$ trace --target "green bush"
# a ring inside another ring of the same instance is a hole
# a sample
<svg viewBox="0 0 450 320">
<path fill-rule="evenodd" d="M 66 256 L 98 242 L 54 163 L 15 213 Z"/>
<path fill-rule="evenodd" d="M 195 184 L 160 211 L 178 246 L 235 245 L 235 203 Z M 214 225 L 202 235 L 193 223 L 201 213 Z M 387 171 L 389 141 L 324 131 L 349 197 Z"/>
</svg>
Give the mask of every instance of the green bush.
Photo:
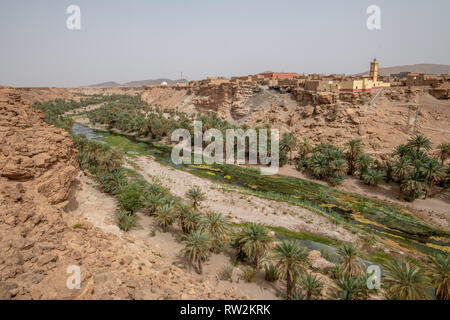
<svg viewBox="0 0 450 320">
<path fill-rule="evenodd" d="M 118 202 L 121 209 L 129 212 L 134 213 L 143 206 L 143 203 L 141 195 L 141 191 L 139 187 L 133 182 L 122 189 L 120 193 L 117 197 Z"/>
<path fill-rule="evenodd" d="M 227 280 L 231 282 L 232 282 L 232 279 L 233 267 L 234 269 L 233 265 L 229 264 L 228 264 L 223 268 L 222 272 L 221 277 L 222 275 L 222 279 Z"/>
<path fill-rule="evenodd" d="M 252 282 L 256 274 L 256 270 L 254 268 L 250 267 L 246 267 L 242 270 L 245 281 L 249 283 Z"/>
<path fill-rule="evenodd" d="M 384 175 L 382 171 L 374 169 L 369 169 L 363 174 L 362 175 L 362 180 L 367 184 L 370 186 L 376 186 L 384 179 Z"/>
<path fill-rule="evenodd" d="M 108 193 L 114 195 L 119 194 L 123 188 L 127 185 L 127 179 L 124 174 L 123 169 L 118 169 L 108 173 L 99 174 L 97 177 L 103 192 Z"/>
<path fill-rule="evenodd" d="M 168 205 L 163 205 L 159 207 L 158 208 L 155 213 L 155 216 L 157 224 L 162 228 L 163 232 L 167 232 L 168 231 L 168 227 L 173 224 L 176 218 L 175 212 L 174 212 L 173 208 Z"/>
<path fill-rule="evenodd" d="M 116 213 L 116 223 L 119 227 L 122 230 L 126 232 L 128 231 L 135 226 L 136 226 L 137 222 L 137 217 L 133 214 L 129 212 L 124 211 L 120 211 Z"/>
<path fill-rule="evenodd" d="M 271 263 L 269 263 L 264 265 L 265 273 L 265 280 L 269 281 L 270 282 L 276 282 L 278 279 L 279 281 L 279 272 L 277 268 Z"/>
<path fill-rule="evenodd" d="M 151 194 L 147 195 L 144 202 L 145 212 L 148 215 L 154 215 L 158 208 L 161 204 L 162 195 L 160 194 Z"/>
</svg>

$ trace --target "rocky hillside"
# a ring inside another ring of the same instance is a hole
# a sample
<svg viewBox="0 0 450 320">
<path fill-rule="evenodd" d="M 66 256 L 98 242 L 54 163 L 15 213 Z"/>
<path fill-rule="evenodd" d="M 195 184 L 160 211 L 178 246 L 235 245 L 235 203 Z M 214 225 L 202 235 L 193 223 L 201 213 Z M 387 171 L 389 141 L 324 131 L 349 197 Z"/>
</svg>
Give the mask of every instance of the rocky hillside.
<svg viewBox="0 0 450 320">
<path fill-rule="evenodd" d="M 200 299 L 240 298 L 233 292 L 215 292 L 212 284 L 207 281 L 200 283 L 184 271 L 174 266 L 162 268 L 160 254 L 148 242 L 121 235 L 114 235 L 93 227 L 91 223 L 79 217 L 75 218 L 64 211 L 68 197 L 79 173 L 75 157 L 76 153 L 68 133 L 44 123 L 42 115 L 25 104 L 18 90 L 2 87 L 0 91 L 0 299 Z M 68 290 L 66 283 L 69 276 L 67 269 L 71 264 L 81 267 L 81 289 Z"/>
<path fill-rule="evenodd" d="M 374 93 L 348 93 L 314 92 L 306 91 L 301 88 L 285 88 L 273 89 L 255 84 L 237 84 L 229 83 L 218 85 L 204 85 L 196 87 L 171 86 L 165 87 L 147 87 L 142 94 L 142 99 L 150 104 L 169 109 L 175 109 L 189 113 L 214 111 L 221 118 L 235 124 L 246 124 L 251 127 L 269 125 L 283 132 L 294 132 L 299 139 L 307 138 L 316 143 L 330 143 L 341 146 L 351 139 L 359 138 L 363 141 L 366 151 L 374 155 L 385 155 L 391 152 L 393 147 L 406 142 L 413 133 L 415 115 L 415 111 L 410 112 L 408 108 L 409 104 L 419 104 L 420 108 L 417 118 L 417 132 L 427 136 L 435 145 L 450 140 L 450 101 L 444 97 L 440 101 L 421 89 L 396 88 L 384 89 L 378 99 L 369 105 Z"/>
</svg>

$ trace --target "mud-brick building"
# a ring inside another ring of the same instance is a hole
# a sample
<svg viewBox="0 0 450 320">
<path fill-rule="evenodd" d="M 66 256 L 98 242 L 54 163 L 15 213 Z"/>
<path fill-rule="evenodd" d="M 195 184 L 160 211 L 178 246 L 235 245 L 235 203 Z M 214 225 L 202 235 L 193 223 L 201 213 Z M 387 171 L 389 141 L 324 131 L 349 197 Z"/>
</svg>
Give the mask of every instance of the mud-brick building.
<svg viewBox="0 0 450 320">
<path fill-rule="evenodd" d="M 259 74 L 261 75 L 266 79 L 274 80 L 275 79 L 288 79 L 297 77 L 299 75 L 296 73 L 286 73 L 274 72 L 270 72 L 268 73 L 263 73 Z"/>
<path fill-rule="evenodd" d="M 339 88 L 339 84 L 336 82 L 332 80 L 328 79 L 323 79 L 325 80 L 307 80 L 305 83 L 305 90 L 309 91 L 320 92 L 337 92 Z"/>
<path fill-rule="evenodd" d="M 339 85 L 339 91 L 344 92 L 350 92 L 369 91 L 380 88 L 391 87 L 389 82 L 380 81 L 378 78 L 379 63 L 375 58 L 370 65 L 370 72 L 369 76 L 364 76 L 360 78 L 353 78 L 342 81 Z"/>
<path fill-rule="evenodd" d="M 438 87 L 441 81 L 440 77 L 439 77 L 435 75 L 430 75 L 414 73 L 410 73 L 407 75 L 406 82 L 406 86 L 427 86 Z"/>
</svg>

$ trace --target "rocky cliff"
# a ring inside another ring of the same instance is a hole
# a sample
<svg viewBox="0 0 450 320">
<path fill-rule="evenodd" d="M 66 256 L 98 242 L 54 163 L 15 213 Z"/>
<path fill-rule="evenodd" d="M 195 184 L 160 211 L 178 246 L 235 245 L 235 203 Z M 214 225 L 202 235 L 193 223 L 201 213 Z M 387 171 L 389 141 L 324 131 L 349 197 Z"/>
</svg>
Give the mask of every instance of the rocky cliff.
<svg viewBox="0 0 450 320">
<path fill-rule="evenodd" d="M 25 104 L 17 90 L 9 88 L 0 88 L 0 299 L 201 299 L 240 298 L 233 292 L 215 292 L 213 285 L 206 281 L 199 283 L 189 274 L 174 266 L 162 267 L 160 253 L 150 243 L 123 235 L 119 236 L 100 230 L 87 221 L 64 212 L 63 208 L 79 172 L 75 159 L 76 151 L 67 132 L 46 124 L 41 114 Z M 72 265 L 79 266 L 81 271 L 81 289 L 68 289 L 67 284 L 69 275 L 67 268 Z"/>
</svg>

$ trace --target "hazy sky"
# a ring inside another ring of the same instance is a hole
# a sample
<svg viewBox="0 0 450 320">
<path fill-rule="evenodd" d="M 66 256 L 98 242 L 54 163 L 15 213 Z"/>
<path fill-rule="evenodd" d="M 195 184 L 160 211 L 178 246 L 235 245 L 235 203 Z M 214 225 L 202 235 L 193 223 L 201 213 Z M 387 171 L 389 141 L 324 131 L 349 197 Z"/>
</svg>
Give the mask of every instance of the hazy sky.
<svg viewBox="0 0 450 320">
<path fill-rule="evenodd" d="M 181 74 L 191 80 L 214 76 L 225 76 L 253 74 L 267 70 L 306 73 L 356 73 L 366 71 L 370 60 L 375 56 L 380 62 L 381 67 L 386 66 L 425 63 L 450 64 L 450 0 L 417 1 L 407 0 L 276 0 L 35 0 L 0 0 L 0 84 L 16 86 L 76 86 L 108 81 L 121 82 L 168 77 L 177 80 Z M 381 8 L 381 31 L 371 31 L 366 28 L 366 8 L 373 3 Z M 66 9 L 71 3 L 81 7 L 81 31 L 68 30 Z"/>
</svg>

